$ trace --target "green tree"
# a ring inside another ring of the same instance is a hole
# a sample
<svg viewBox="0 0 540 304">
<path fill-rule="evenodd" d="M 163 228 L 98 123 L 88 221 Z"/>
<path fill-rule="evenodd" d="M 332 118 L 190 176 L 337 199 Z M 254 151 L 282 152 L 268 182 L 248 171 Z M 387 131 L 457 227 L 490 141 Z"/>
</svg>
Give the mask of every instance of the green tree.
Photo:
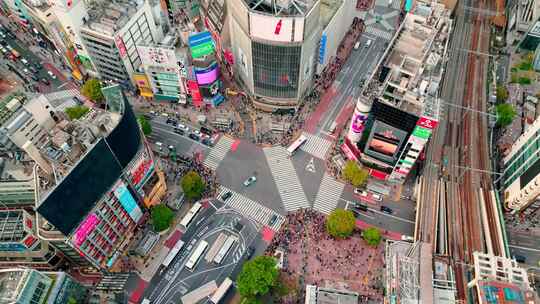
<svg viewBox="0 0 540 304">
<path fill-rule="evenodd" d="M 367 181 L 369 174 L 367 170 L 360 168 L 358 164 L 355 162 L 350 160 L 348 161 L 347 161 L 343 170 L 343 175 L 345 179 L 349 182 L 355 187 L 360 187 L 364 185 Z"/>
<path fill-rule="evenodd" d="M 138 121 L 140 125 L 144 135 L 147 136 L 151 134 L 152 132 L 152 126 L 144 116 L 140 115 L 139 117 L 138 115 Z"/>
<path fill-rule="evenodd" d="M 505 102 L 508 98 L 508 95 L 509 93 L 506 87 L 501 85 L 498 85 L 496 89 L 496 97 L 497 103 L 501 103 Z"/>
<path fill-rule="evenodd" d="M 155 206 L 151 209 L 152 224 L 154 228 L 158 233 L 169 228 L 172 222 L 174 217 L 174 213 L 169 207 L 164 204 L 160 204 Z"/>
<path fill-rule="evenodd" d="M 251 260 L 243 264 L 242 270 L 238 276 L 237 281 L 238 290 L 240 295 L 250 300 L 252 300 L 259 296 L 266 295 L 276 283 L 279 273 L 276 264 L 276 259 L 269 256 L 258 256 Z M 255 301 L 250 303 L 256 303 Z"/>
<path fill-rule="evenodd" d="M 89 110 L 89 108 L 85 106 L 80 105 L 76 105 L 76 106 L 66 108 L 65 111 L 65 112 L 71 120 L 75 120 L 80 118 L 86 114 Z"/>
<path fill-rule="evenodd" d="M 374 227 L 370 227 L 370 228 L 365 229 L 362 234 L 363 239 L 365 240 L 368 245 L 372 246 L 376 246 L 381 242 L 382 238 L 382 236 L 380 230 Z"/>
<path fill-rule="evenodd" d="M 77 300 L 73 297 L 69 297 L 67 303 L 68 304 L 77 304 Z"/>
<path fill-rule="evenodd" d="M 354 215 L 352 211 L 343 209 L 336 209 L 327 217 L 325 225 L 327 232 L 332 236 L 336 238 L 346 238 L 350 236 L 354 230 L 356 225 L 356 220 Z"/>
<path fill-rule="evenodd" d="M 182 177 L 181 182 L 181 186 L 186 198 L 191 199 L 196 199 L 200 198 L 205 189 L 205 183 L 201 176 L 194 171 L 191 171 Z"/>
<path fill-rule="evenodd" d="M 496 106 L 497 122 L 499 126 L 503 127 L 507 126 L 512 123 L 513 119 L 515 118 L 516 112 L 514 108 L 511 104 L 505 103 Z"/>
<path fill-rule="evenodd" d="M 99 103 L 103 102 L 104 98 L 103 94 L 101 90 L 101 83 L 98 79 L 92 78 L 85 82 L 81 89 L 81 93 L 86 97 L 95 102 Z"/>
</svg>

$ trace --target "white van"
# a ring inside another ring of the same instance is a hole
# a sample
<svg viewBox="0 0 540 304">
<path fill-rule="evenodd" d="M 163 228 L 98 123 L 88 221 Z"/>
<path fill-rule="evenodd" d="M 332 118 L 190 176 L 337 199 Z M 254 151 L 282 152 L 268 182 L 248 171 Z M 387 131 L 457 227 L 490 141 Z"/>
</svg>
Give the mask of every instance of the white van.
<svg viewBox="0 0 540 304">
<path fill-rule="evenodd" d="M 370 38 L 366 43 L 366 48 L 369 48 L 372 42 L 372 41 Z"/>
<path fill-rule="evenodd" d="M 354 46 L 354 50 L 357 50 L 358 49 L 360 45 L 360 41 L 357 41 Z"/>
<path fill-rule="evenodd" d="M 328 131 L 330 134 L 334 134 L 334 131 L 335 133 L 337 127 L 337 123 L 335 122 L 333 122 L 329 128 Z"/>
</svg>

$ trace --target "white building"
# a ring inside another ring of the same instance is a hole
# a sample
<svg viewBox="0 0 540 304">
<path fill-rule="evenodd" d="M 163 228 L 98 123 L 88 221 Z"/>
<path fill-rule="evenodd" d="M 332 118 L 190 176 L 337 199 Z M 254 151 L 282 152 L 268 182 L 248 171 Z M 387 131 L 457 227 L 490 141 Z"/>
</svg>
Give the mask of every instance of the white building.
<svg viewBox="0 0 540 304">
<path fill-rule="evenodd" d="M 120 83 L 125 86 L 135 83 L 132 75 L 142 64 L 141 59 L 137 51 L 136 45 L 149 45 L 159 42 L 163 37 L 162 27 L 159 19 L 155 17 L 155 11 L 148 0 L 119 0 L 115 1 L 98 1 L 88 3 L 88 18 L 81 27 L 80 32 L 83 43 L 100 78 Z"/>
</svg>

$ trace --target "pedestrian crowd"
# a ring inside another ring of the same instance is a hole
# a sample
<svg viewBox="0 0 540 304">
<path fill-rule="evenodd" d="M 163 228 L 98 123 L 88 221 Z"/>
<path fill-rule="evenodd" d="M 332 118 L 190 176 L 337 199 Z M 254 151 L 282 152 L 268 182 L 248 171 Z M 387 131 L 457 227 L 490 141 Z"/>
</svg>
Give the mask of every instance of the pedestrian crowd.
<svg viewBox="0 0 540 304">
<path fill-rule="evenodd" d="M 356 6 L 357 10 L 359 10 L 363 11 L 368 10 L 372 7 L 373 3 L 373 0 L 357 0 L 357 2 Z"/>
<path fill-rule="evenodd" d="M 282 228 L 274 238 L 266 252 L 267 255 L 275 256 L 277 249 L 285 252 L 285 256 L 282 270 L 284 275 L 292 280 L 296 279 L 301 288 L 308 284 L 339 289 L 346 289 L 357 292 L 361 295 L 365 303 L 369 300 L 378 302 L 382 301 L 382 274 L 384 250 L 383 246 L 371 247 L 364 242 L 358 233 L 347 239 L 336 239 L 327 234 L 325 227 L 325 215 L 308 209 L 289 214 Z M 295 301 L 285 301 L 289 303 L 303 303 L 302 298 Z M 298 295 L 303 298 L 305 291 L 301 290 Z"/>
</svg>

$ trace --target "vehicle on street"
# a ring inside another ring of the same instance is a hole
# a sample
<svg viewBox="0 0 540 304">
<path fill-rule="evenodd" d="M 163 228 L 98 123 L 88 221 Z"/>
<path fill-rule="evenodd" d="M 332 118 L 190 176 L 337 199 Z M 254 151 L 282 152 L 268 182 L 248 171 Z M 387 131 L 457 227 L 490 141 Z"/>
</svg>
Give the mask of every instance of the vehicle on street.
<svg viewBox="0 0 540 304">
<path fill-rule="evenodd" d="M 23 68 L 23 73 L 28 74 L 31 72 L 26 68 Z"/>
<path fill-rule="evenodd" d="M 189 131 L 189 127 L 186 126 L 186 125 L 179 123 L 177 124 L 177 128 L 181 129 L 182 131 L 187 132 Z"/>
<path fill-rule="evenodd" d="M 23 57 L 21 59 L 21 63 L 25 64 L 26 65 L 29 63 L 27 59 Z"/>
<path fill-rule="evenodd" d="M 359 195 L 365 197 L 369 196 L 368 195 L 368 192 L 364 190 L 363 190 L 360 188 L 355 188 L 354 190 L 354 194 Z"/>
<path fill-rule="evenodd" d="M 171 118 L 167 118 L 166 123 L 167 124 L 174 125 L 172 126 L 177 126 L 178 122 L 175 120 Z"/>
<path fill-rule="evenodd" d="M 166 113 L 165 112 L 161 113 L 162 116 L 166 117 L 170 116 Z"/>
<path fill-rule="evenodd" d="M 34 63 L 33 66 L 35 69 L 39 71 L 42 70 L 43 67 L 41 67 L 43 66 L 37 63 Z"/>
<path fill-rule="evenodd" d="M 179 224 L 184 233 L 188 228 L 189 226 L 200 211 L 202 207 L 203 206 L 199 203 L 195 203 L 184 217 Z"/>
<path fill-rule="evenodd" d="M 43 78 L 42 77 L 41 82 L 46 85 L 50 85 L 50 81 L 45 78 Z"/>
<path fill-rule="evenodd" d="M 9 53 L 8 52 L 8 50 L 6 48 L 2 47 L 0 49 L 3 54 Z"/>
<path fill-rule="evenodd" d="M 354 50 L 357 50 L 358 49 L 360 45 L 360 41 L 357 41 L 354 46 Z"/>
<path fill-rule="evenodd" d="M 199 136 L 194 133 L 190 133 L 188 136 L 190 138 L 196 141 L 198 141 L 200 139 Z"/>
<path fill-rule="evenodd" d="M 11 49 L 11 51 L 12 55 L 16 58 L 20 58 L 20 56 L 21 56 L 19 52 L 14 49 Z"/>
<path fill-rule="evenodd" d="M 214 133 L 210 128 L 203 126 L 200 128 L 200 132 L 207 135 L 211 136 Z"/>
<path fill-rule="evenodd" d="M 255 181 L 256 183 L 257 178 L 254 176 L 252 176 L 250 177 L 243 182 L 243 185 L 247 187 L 254 183 Z"/>
<path fill-rule="evenodd" d="M 36 74 L 39 72 L 32 66 L 28 66 L 28 68 L 32 73 Z"/>
<path fill-rule="evenodd" d="M 47 74 L 53 79 L 56 79 L 56 75 L 52 72 L 50 70 L 48 72 L 47 70 Z"/>
<path fill-rule="evenodd" d="M 367 48 L 371 46 L 372 42 L 372 40 L 370 39 L 366 42 L 366 46 Z"/>
<path fill-rule="evenodd" d="M 0 31 L 0 36 L 2 39 L 6 39 L 7 37 L 7 35 L 2 31 Z"/>
<path fill-rule="evenodd" d="M 414 242 L 414 237 L 413 237 L 406 235 L 402 235 L 401 238 L 402 241 L 410 242 Z"/>
<path fill-rule="evenodd" d="M 222 201 L 225 201 L 232 196 L 232 193 L 229 191 L 225 193 L 221 196 Z"/>
<path fill-rule="evenodd" d="M 211 297 L 209 301 L 213 304 L 219 304 L 233 284 L 233 281 L 228 277 L 224 279 L 224 280 L 217 290 L 214 293 Z"/>
<path fill-rule="evenodd" d="M 390 208 L 386 206 L 381 206 L 380 209 L 382 212 L 389 214 L 392 214 L 393 212 L 394 211 Z"/>
<path fill-rule="evenodd" d="M 526 257 L 521 255 L 514 255 L 513 258 L 516 262 L 521 263 L 525 263 L 526 261 Z"/>
<path fill-rule="evenodd" d="M 380 201 L 378 202 L 382 201 L 382 196 L 379 194 L 375 193 L 371 193 L 371 197 L 376 201 Z"/>
<path fill-rule="evenodd" d="M 307 141 L 307 137 L 303 135 L 300 135 L 287 149 L 289 156 L 293 156 L 302 145 Z"/>
<path fill-rule="evenodd" d="M 254 253 L 255 251 L 256 250 L 252 247 L 248 247 L 245 253 L 246 259 L 250 259 Z"/>
<path fill-rule="evenodd" d="M 358 203 L 357 203 L 353 206 L 360 211 L 364 211 L 364 212 L 368 211 L 368 206 L 364 204 Z"/>
<path fill-rule="evenodd" d="M 175 127 L 173 130 L 173 132 L 180 135 L 184 135 L 185 133 L 181 128 Z"/>
<path fill-rule="evenodd" d="M 5 46 L 7 43 L 5 40 L 1 39 L 0 40 L 0 45 Z"/>
<path fill-rule="evenodd" d="M 208 243 L 205 241 L 203 239 L 192 253 L 188 261 L 185 265 L 185 266 L 189 271 L 193 271 L 196 267 L 201 257 L 208 247 Z"/>
<path fill-rule="evenodd" d="M 276 214 L 273 214 L 269 221 L 269 225 L 271 226 L 275 224 L 278 218 Z"/>
<path fill-rule="evenodd" d="M 201 138 L 201 142 L 205 145 L 210 146 L 212 145 L 211 141 L 211 137 L 210 136 L 206 134 L 202 134 Z"/>
<path fill-rule="evenodd" d="M 30 78 L 34 81 L 37 82 L 39 81 L 39 78 L 34 74 L 30 74 Z"/>
<path fill-rule="evenodd" d="M 159 149 L 160 150 L 162 150 L 163 144 L 161 142 L 157 142 L 155 143 L 156 145 Z"/>
<path fill-rule="evenodd" d="M 10 52 L 11 50 L 12 52 L 13 48 L 10 44 L 6 44 L 5 48 L 6 47 Z"/>
</svg>

